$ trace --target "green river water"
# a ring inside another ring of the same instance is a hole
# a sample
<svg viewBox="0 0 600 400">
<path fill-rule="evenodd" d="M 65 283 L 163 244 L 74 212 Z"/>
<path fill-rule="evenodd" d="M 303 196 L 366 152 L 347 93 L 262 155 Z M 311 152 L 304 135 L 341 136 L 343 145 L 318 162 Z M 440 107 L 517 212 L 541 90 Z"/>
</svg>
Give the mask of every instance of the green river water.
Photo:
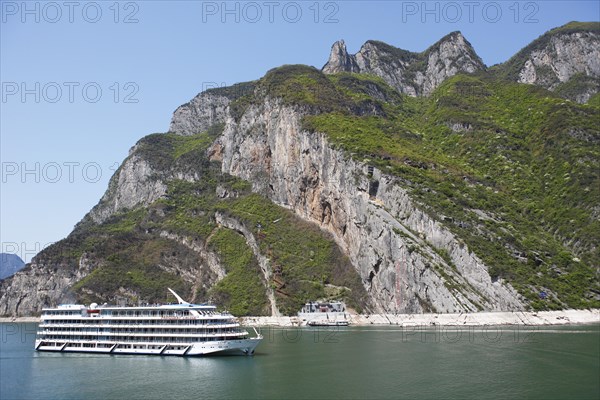
<svg viewBox="0 0 600 400">
<path fill-rule="evenodd" d="M 288 329 L 262 328 L 264 338 L 254 357 L 234 356 L 188 358 L 172 357 L 43 353 L 33 351 L 36 324 L 4 323 L 0 325 L 0 399 L 241 399 L 256 398 L 279 399 L 404 399 L 600 399 L 600 325 L 553 327 L 457 327 L 403 328 L 395 326 L 375 327 L 297 328 Z"/>
</svg>

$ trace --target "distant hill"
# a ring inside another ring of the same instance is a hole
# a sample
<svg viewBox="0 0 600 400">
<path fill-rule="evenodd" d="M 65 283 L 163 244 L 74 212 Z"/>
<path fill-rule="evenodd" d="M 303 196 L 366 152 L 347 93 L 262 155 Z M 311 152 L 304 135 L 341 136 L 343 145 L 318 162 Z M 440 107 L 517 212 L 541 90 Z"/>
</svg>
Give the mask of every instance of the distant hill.
<svg viewBox="0 0 600 400">
<path fill-rule="evenodd" d="M 0 280 L 11 276 L 23 268 L 25 265 L 24 261 L 18 256 L 14 254 L 4 253 L 0 253 Z"/>
</svg>

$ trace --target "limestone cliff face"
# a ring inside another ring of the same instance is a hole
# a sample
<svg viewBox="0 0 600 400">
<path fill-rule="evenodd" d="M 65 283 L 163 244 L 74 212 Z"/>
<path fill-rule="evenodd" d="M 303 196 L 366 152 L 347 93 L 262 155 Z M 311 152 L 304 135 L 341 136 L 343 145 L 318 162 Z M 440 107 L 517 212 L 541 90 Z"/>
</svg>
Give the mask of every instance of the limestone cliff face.
<svg viewBox="0 0 600 400">
<path fill-rule="evenodd" d="M 529 54 L 519 74 L 519 82 L 523 83 L 538 84 L 546 86 L 550 83 L 543 80 L 543 76 L 538 76 L 535 70 L 547 67 L 554 77 L 555 82 L 549 85 L 549 89 L 555 88 L 558 83 L 567 81 L 577 73 L 581 73 L 600 78 L 600 36 L 591 32 L 579 32 L 570 34 L 552 37 L 547 45 L 542 49 L 533 51 Z"/>
<path fill-rule="evenodd" d="M 75 265 L 60 260 L 65 258 L 58 251 L 67 249 L 64 247 L 60 248 L 54 245 L 42 252 L 23 270 L 8 279 L 0 281 L 0 316 L 26 316 L 38 314 L 45 307 L 52 307 L 62 303 L 77 302 L 77 297 L 72 289 L 74 285 L 85 278 L 105 261 L 92 253 L 84 253 Z M 218 255 L 207 247 L 205 243 L 181 236 L 172 232 L 162 231 L 157 233 L 160 238 L 170 241 L 172 250 L 177 253 L 177 257 L 166 255 L 158 266 L 161 270 L 179 276 L 192 287 L 193 296 L 189 301 L 204 300 L 195 298 L 197 293 L 206 292 L 226 275 Z M 137 295 L 126 288 L 121 288 L 119 292 L 105 299 L 116 305 L 120 299 L 133 297 Z"/>
<path fill-rule="evenodd" d="M 584 104 L 594 94 L 598 91 L 599 87 L 598 79 L 600 79 L 600 35 L 593 32 L 578 32 L 574 33 L 552 36 L 546 45 L 539 49 L 533 51 L 526 56 L 519 72 L 518 82 L 534 84 L 556 91 L 560 84 L 567 82 L 578 74 L 596 79 L 588 87 L 576 94 L 574 100 Z"/>
<path fill-rule="evenodd" d="M 329 74 L 343 72 L 353 72 L 357 73 L 361 71 L 356 61 L 356 56 L 348 54 L 344 39 L 333 43 L 328 61 L 322 69 L 322 71 Z"/>
<path fill-rule="evenodd" d="M 225 118 L 227 114 L 226 110 L 231 100 L 227 96 L 206 92 L 202 92 L 187 103 L 177 108 L 174 113 L 169 129 L 169 131 L 190 135 L 202 132 L 206 130 L 213 125 L 224 122 Z"/>
<path fill-rule="evenodd" d="M 367 41 L 356 54 L 349 54 L 343 40 L 334 43 L 327 63 L 323 66 L 322 71 L 328 74 L 343 72 L 366 73 L 378 76 L 400 92 L 413 96 L 428 95 L 446 79 L 459 73 L 470 73 L 486 70 L 486 67 L 469 43 L 460 32 L 453 32 L 442 39 L 423 52 L 417 53 L 399 49 L 378 41 Z M 600 90 L 600 29 L 598 23 L 570 23 L 546 33 L 527 46 L 506 62 L 490 69 L 490 71 L 510 80 L 522 83 L 534 84 L 556 92 L 563 97 L 583 103 Z"/>
<path fill-rule="evenodd" d="M 551 30 L 543 35 L 521 50 L 505 63 L 496 67 L 501 74 L 512 80 L 522 83 L 534 84 L 556 92 L 564 97 L 583 103 L 600 90 L 600 23 L 569 23 L 564 26 Z"/>
<path fill-rule="evenodd" d="M 485 265 L 457 238 L 439 223 L 431 218 L 413 202 L 398 180 L 364 164 L 350 159 L 340 151 L 333 149 L 323 134 L 307 132 L 301 129 L 300 120 L 302 112 L 268 98 L 263 104 L 250 107 L 238 123 L 229 117 L 222 136 L 213 144 L 211 157 L 222 162 L 223 171 L 235 175 L 252 182 L 255 191 L 263 193 L 276 203 L 292 210 L 299 215 L 329 231 L 348 256 L 359 273 L 366 288 L 371 296 L 377 312 L 447 312 L 489 310 L 518 310 L 524 307 L 518 295 L 510 286 L 502 282 L 492 282 Z M 440 254 L 449 254 L 450 260 L 446 260 Z"/>
<path fill-rule="evenodd" d="M 37 257 L 24 269 L 10 278 L 0 282 L 0 315 L 19 316 L 27 316 L 40 311 L 44 306 L 54 305 L 74 300 L 74 296 L 70 295 L 70 287 L 85 276 L 96 266 L 94 260 L 89 258 L 86 253 L 80 258 L 77 266 L 58 263 L 53 263 L 53 268 L 47 268 L 46 262 L 43 257 Z"/>
<path fill-rule="evenodd" d="M 460 72 L 469 73 L 485 69 L 484 65 L 469 43 L 460 32 L 453 32 L 445 37 L 422 53 L 415 53 L 395 48 L 384 43 L 375 41 L 367 41 L 355 55 L 348 54 L 344 41 L 338 41 L 333 45 L 329 60 L 321 70 L 325 73 L 352 72 L 373 74 L 380 77 L 400 92 L 413 96 L 428 95 L 446 79 Z"/>
<path fill-rule="evenodd" d="M 228 87 L 212 88 L 200 93 L 187 103 L 177 108 L 174 113 L 170 126 L 169 131 L 184 135 L 193 135 L 207 130 L 215 125 L 224 123 L 229 114 L 229 106 L 231 102 L 254 91 L 255 86 L 255 82 L 243 82 Z"/>
<path fill-rule="evenodd" d="M 163 180 L 157 179 L 159 175 L 152 167 L 147 160 L 135 154 L 135 147 L 130 151 L 130 155 L 111 179 L 108 190 L 105 193 L 98 204 L 90 211 L 89 216 L 95 223 L 101 223 L 117 212 L 127 209 L 132 209 L 140 205 L 147 205 L 161 197 L 165 194 L 167 187 Z"/>
<path fill-rule="evenodd" d="M 64 261 L 65 257 L 60 253 L 68 248 L 55 244 L 39 253 L 24 270 L 8 279 L 0 281 L 0 315 L 23 316 L 39 313 L 42 308 L 76 300 L 71 290 L 72 286 L 84 278 L 99 265 L 100 261 L 92 254 L 84 253 L 79 259 L 76 265 Z M 95 224 L 101 223 L 120 211 L 140 205 L 146 205 L 164 195 L 167 186 L 160 180 L 148 161 L 136 154 L 133 146 L 129 156 L 111 179 L 109 187 L 98 204 L 88 214 L 82 222 L 88 220 Z"/>
</svg>

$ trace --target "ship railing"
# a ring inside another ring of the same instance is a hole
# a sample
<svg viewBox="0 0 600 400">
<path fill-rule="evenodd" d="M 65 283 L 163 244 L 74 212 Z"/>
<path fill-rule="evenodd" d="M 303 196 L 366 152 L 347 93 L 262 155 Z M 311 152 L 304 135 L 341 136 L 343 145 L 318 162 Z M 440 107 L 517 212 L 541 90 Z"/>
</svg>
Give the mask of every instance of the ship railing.
<svg viewBox="0 0 600 400">
<path fill-rule="evenodd" d="M 75 319 L 71 318 L 47 318 L 41 319 L 41 323 L 58 323 L 57 321 L 71 323 L 86 323 L 91 320 L 112 321 L 191 321 L 203 321 L 215 323 L 225 323 L 223 321 L 229 321 L 237 319 L 230 315 L 225 314 L 219 316 L 215 315 L 210 318 L 182 317 L 173 316 L 155 317 L 136 317 L 132 316 L 126 317 L 119 317 L 109 316 L 111 317 L 102 316 L 95 318 L 84 317 Z M 51 322 L 56 320 L 57 322 Z"/>
<path fill-rule="evenodd" d="M 220 336 L 208 337 L 177 337 L 171 336 L 159 338 L 139 337 L 112 337 L 104 339 L 74 337 L 64 336 L 48 337 L 41 339 L 44 341 L 48 341 L 52 342 L 59 341 L 66 341 L 73 342 L 77 341 L 84 342 L 130 342 L 162 343 L 175 342 L 208 342 L 217 340 L 217 338 L 223 338 L 223 340 L 244 340 L 248 337 L 219 335 Z"/>
<path fill-rule="evenodd" d="M 80 329 L 177 329 L 181 330 L 190 329 L 226 329 L 239 327 L 239 322 L 232 322 L 227 324 L 187 324 L 183 325 L 175 324 L 143 324 L 139 323 L 123 324 L 105 324 L 107 323 L 99 324 L 47 324 L 41 325 L 38 327 L 42 329 L 61 328 L 68 328 L 77 330 Z"/>
<path fill-rule="evenodd" d="M 248 333 L 245 331 L 232 331 L 210 332 L 99 332 L 75 332 L 53 331 L 48 331 L 41 334 L 58 335 L 65 335 L 70 336 L 74 335 L 85 336 L 128 336 L 132 335 L 143 336 L 154 336 L 158 337 L 169 336 L 180 336 L 184 337 L 191 336 L 204 336 L 209 337 L 223 335 L 229 335 L 236 336 Z"/>
</svg>

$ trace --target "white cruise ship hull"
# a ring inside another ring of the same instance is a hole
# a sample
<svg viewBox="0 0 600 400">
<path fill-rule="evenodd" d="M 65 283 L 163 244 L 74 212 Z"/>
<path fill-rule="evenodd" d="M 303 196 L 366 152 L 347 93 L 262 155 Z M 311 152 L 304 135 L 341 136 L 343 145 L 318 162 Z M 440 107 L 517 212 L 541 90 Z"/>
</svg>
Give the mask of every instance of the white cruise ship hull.
<svg viewBox="0 0 600 400">
<path fill-rule="evenodd" d="M 63 341 L 51 342 L 44 340 L 36 340 L 35 349 L 39 351 L 88 353 L 119 354 L 190 356 L 217 355 L 253 355 L 256 348 L 262 339 L 262 337 L 244 339 L 187 344 L 183 343 L 166 344 L 146 343 L 128 343 Z"/>
</svg>

